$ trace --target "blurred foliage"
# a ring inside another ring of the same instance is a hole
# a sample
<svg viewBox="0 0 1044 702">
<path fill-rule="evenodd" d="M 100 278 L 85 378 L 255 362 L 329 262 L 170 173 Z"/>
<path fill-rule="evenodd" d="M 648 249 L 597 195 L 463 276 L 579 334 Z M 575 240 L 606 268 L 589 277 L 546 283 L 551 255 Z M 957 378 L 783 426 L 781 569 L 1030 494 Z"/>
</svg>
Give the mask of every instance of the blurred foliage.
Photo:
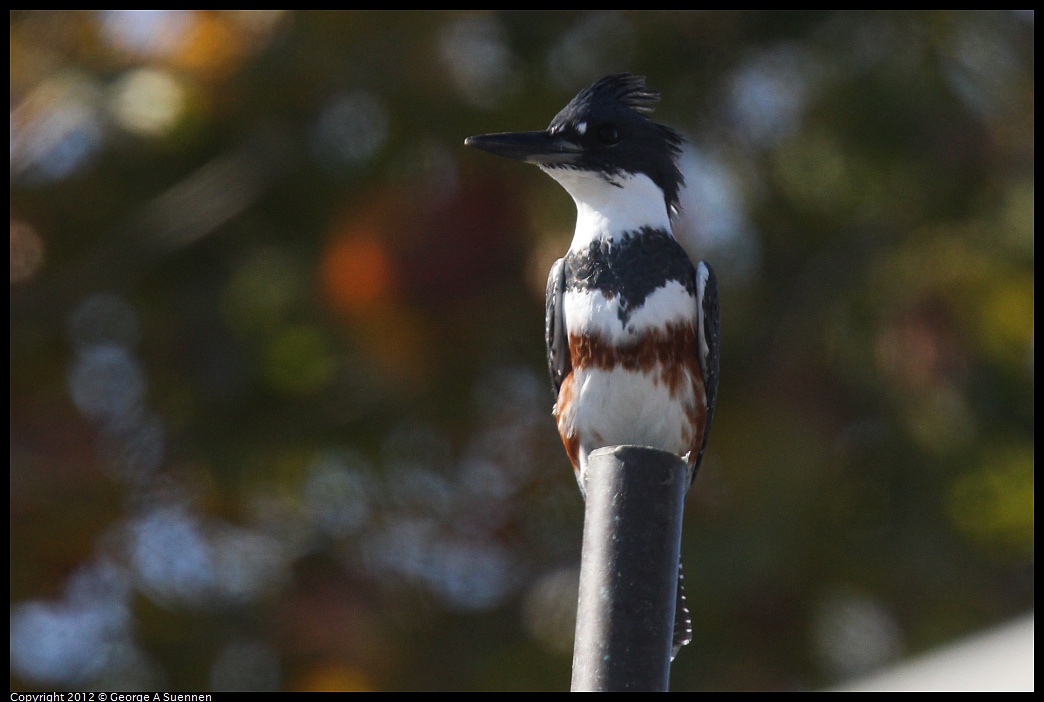
<svg viewBox="0 0 1044 702">
<path fill-rule="evenodd" d="M 537 12 L 13 11 L 11 17 L 11 689 L 567 690 L 583 507 L 552 423 L 542 343 L 543 277 L 569 239 L 575 213 L 567 195 L 539 172 L 462 148 L 467 134 L 542 127 L 580 87 L 608 72 L 632 70 L 664 94 L 658 117 L 689 135 L 680 239 L 716 267 L 722 287 L 723 351 L 720 401 L 708 456 L 688 503 L 684 552 L 697 639 L 673 664 L 674 689 L 784 689 L 827 686 L 1033 608 L 1034 419 L 1033 12 Z"/>
</svg>

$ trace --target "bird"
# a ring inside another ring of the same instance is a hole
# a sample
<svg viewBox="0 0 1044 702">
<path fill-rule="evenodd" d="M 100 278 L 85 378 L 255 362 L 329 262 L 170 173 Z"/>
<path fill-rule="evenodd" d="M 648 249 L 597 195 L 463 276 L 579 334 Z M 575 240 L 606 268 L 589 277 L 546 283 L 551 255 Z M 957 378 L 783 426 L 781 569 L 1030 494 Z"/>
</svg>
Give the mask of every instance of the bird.
<svg viewBox="0 0 1044 702">
<path fill-rule="evenodd" d="M 579 92 L 552 120 L 545 130 L 488 134 L 468 137 L 464 144 L 501 156 L 534 164 L 562 185 L 575 202 L 578 217 L 567 253 L 552 265 L 546 287 L 545 343 L 554 398 L 553 415 L 583 497 L 589 453 L 605 446 L 640 445 L 672 452 L 685 460 L 689 490 L 704 454 L 717 399 L 720 347 L 718 286 L 712 267 L 704 261 L 693 262 L 675 236 L 671 219 L 680 212 L 679 198 L 685 183 L 678 162 L 684 140 L 677 131 L 650 119 L 661 95 L 647 87 L 645 77 L 622 73 L 603 77 Z M 681 563 L 671 659 L 692 639 L 692 624 L 685 601 Z"/>
</svg>

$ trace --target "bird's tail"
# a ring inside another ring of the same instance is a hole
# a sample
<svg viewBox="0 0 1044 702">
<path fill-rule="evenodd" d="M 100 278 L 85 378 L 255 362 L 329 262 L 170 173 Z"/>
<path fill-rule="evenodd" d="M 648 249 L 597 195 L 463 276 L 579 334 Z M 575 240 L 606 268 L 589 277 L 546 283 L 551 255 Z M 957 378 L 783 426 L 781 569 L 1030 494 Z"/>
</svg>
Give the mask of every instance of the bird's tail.
<svg viewBox="0 0 1044 702">
<path fill-rule="evenodd" d="M 684 589 L 684 577 L 681 563 L 679 560 L 679 570 L 674 630 L 671 660 L 675 658 L 682 647 L 692 641 L 692 623 L 686 600 Z"/>
</svg>

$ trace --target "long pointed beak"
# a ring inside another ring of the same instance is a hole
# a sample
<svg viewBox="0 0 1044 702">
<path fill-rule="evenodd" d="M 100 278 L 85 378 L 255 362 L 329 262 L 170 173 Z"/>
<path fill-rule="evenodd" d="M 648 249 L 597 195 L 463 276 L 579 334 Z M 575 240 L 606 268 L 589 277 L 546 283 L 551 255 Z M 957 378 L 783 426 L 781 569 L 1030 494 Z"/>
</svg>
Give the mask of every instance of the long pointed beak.
<svg viewBox="0 0 1044 702">
<path fill-rule="evenodd" d="M 497 133 L 467 137 L 465 144 L 497 155 L 517 160 L 541 164 L 567 163 L 576 160 L 582 150 L 580 146 L 561 136 L 554 135 L 546 130 L 541 131 Z"/>
</svg>

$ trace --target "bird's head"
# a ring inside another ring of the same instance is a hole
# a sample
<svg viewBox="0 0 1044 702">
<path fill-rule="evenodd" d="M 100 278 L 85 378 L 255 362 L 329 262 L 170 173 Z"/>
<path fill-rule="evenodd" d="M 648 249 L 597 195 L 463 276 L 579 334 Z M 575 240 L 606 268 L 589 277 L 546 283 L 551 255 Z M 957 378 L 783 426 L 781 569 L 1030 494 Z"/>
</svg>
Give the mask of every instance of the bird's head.
<svg viewBox="0 0 1044 702">
<path fill-rule="evenodd" d="M 625 176 L 645 175 L 661 189 L 668 212 L 677 209 L 679 191 L 685 182 L 676 162 L 684 139 L 675 130 L 655 122 L 648 117 L 659 101 L 659 94 L 647 88 L 643 77 L 624 73 L 604 77 L 581 91 L 554 117 L 547 129 L 538 131 L 499 133 L 469 137 L 464 144 L 502 156 L 536 164 L 568 187 L 567 176 L 592 176 L 618 186 Z"/>
</svg>

